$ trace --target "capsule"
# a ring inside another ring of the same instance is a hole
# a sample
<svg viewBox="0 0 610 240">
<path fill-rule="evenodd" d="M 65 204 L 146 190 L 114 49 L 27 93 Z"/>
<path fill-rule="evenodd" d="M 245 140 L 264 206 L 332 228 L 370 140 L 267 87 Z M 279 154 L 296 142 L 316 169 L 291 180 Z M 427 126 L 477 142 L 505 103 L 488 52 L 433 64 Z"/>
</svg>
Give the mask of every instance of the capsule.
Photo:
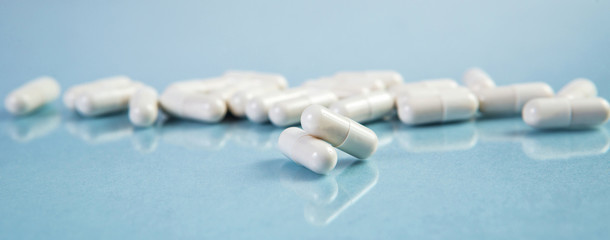
<svg viewBox="0 0 610 240">
<path fill-rule="evenodd" d="M 337 114 L 322 106 L 318 105 L 311 105 L 304 110 L 301 116 L 301 125 L 305 131 L 313 136 L 320 138 L 347 153 L 359 159 L 365 159 L 372 155 L 377 150 L 378 139 L 375 133 L 370 129 L 344 116 Z"/>
<path fill-rule="evenodd" d="M 524 106 L 522 116 L 525 123 L 535 128 L 544 129 L 573 128 L 585 128 L 598 126 L 607 122 L 610 115 L 610 105 L 604 98 L 582 98 L 578 99 L 556 98 L 548 98 L 546 99 L 536 99 L 529 102 Z"/>
<path fill-rule="evenodd" d="M 337 154 L 335 150 L 331 145 L 324 141 L 307 134 L 306 132 L 301 129 L 295 127 L 291 127 L 284 130 L 280 135 L 278 141 L 278 147 L 283 154 L 297 163 L 319 174 L 325 174 L 331 171 L 336 166 L 337 160 Z"/>
<path fill-rule="evenodd" d="M 126 87 L 132 84 L 132 80 L 126 76 L 113 76 L 115 77 L 102 78 L 88 83 L 77 85 L 66 90 L 63 96 L 63 102 L 66 107 L 71 110 L 74 110 L 75 108 L 76 101 L 79 96 L 80 95 L 89 91 L 99 91 L 100 89 L 115 88 Z"/>
<path fill-rule="evenodd" d="M 403 84 L 404 80 L 401 74 L 395 71 L 385 70 L 368 70 L 370 71 L 365 71 L 365 75 L 371 77 L 379 78 L 380 79 L 385 83 L 386 87 L 390 87 L 396 85 Z"/>
<path fill-rule="evenodd" d="M 308 88 L 294 88 L 288 90 L 275 93 L 267 95 L 261 96 L 256 97 L 249 101 L 246 106 L 246 115 L 250 121 L 258 123 L 263 123 L 269 121 L 268 113 L 271 106 L 276 103 L 300 97 L 310 93 L 312 90 Z"/>
<path fill-rule="evenodd" d="M 231 79 L 235 79 L 241 82 L 250 82 L 254 81 L 258 83 L 268 85 L 272 85 L 276 86 L 281 89 L 285 89 L 288 87 L 288 83 L 284 76 L 280 75 L 280 74 L 249 71 L 232 70 L 225 72 L 224 77 Z"/>
<path fill-rule="evenodd" d="M 129 100 L 129 111 L 128 115 L 131 122 L 136 126 L 143 127 L 147 127 L 152 125 L 156 120 L 158 116 L 158 95 L 157 91 L 153 88 L 147 86 L 143 86 L 137 90 Z"/>
<path fill-rule="evenodd" d="M 389 89 L 389 92 L 395 95 L 399 95 L 401 92 L 410 90 L 410 89 L 433 88 L 455 88 L 459 86 L 457 82 L 450 78 L 440 78 L 436 79 L 431 79 L 423 80 L 416 82 L 407 83 L 396 85 Z"/>
<path fill-rule="evenodd" d="M 14 115 L 25 115 L 33 112 L 48 103 L 56 99 L 60 93 L 60 87 L 56 80 L 50 77 L 43 76 L 35 79 L 23 85 L 9 94 L 5 99 L 5 107 L 7 111 Z"/>
<path fill-rule="evenodd" d="M 320 90 L 322 91 L 313 92 L 304 96 L 280 102 L 277 103 L 272 106 L 269 112 L 269 118 L 272 123 L 277 126 L 287 126 L 299 123 L 301 115 L 304 109 L 311 105 L 316 104 L 324 106 L 327 106 L 338 100 L 337 96 L 333 92 L 326 90 Z"/>
<path fill-rule="evenodd" d="M 218 78 L 197 79 L 193 79 L 176 82 L 174 82 L 165 89 L 179 89 L 183 91 L 202 93 L 207 93 L 221 89 L 232 85 L 236 83 L 235 79 L 231 79 L 222 77 L 216 77 Z"/>
<path fill-rule="evenodd" d="M 553 97 L 554 93 L 552 88 L 548 84 L 540 82 L 530 83 L 518 84 L 481 90 L 477 93 L 479 101 L 479 110 L 482 114 L 489 115 L 515 115 L 520 114 L 523 107 L 527 102 L 533 99 Z"/>
<path fill-rule="evenodd" d="M 91 117 L 114 113 L 127 110 L 129 105 L 129 101 L 131 97 L 139 88 L 143 86 L 140 82 L 134 82 L 130 85 L 125 87 L 113 88 L 106 88 L 99 91 L 93 91 L 93 90 L 83 93 L 76 99 L 75 108 L 77 112 L 84 116 Z"/>
<path fill-rule="evenodd" d="M 338 72 L 333 76 L 336 78 L 361 78 L 378 79 L 382 81 L 386 87 L 387 87 L 403 83 L 404 81 L 402 76 L 397 72 L 389 70 L 368 70 L 366 71 L 344 71 Z"/>
<path fill-rule="evenodd" d="M 238 117 L 245 117 L 246 113 L 245 111 L 247 103 L 255 97 L 273 93 L 281 91 L 276 86 L 270 85 L 261 86 L 254 88 L 246 89 L 238 91 L 232 96 L 227 103 L 229 109 L 232 115 Z"/>
<path fill-rule="evenodd" d="M 479 91 L 483 89 L 487 89 L 496 87 L 494 80 L 485 72 L 481 69 L 477 68 L 471 68 L 466 71 L 463 76 L 463 81 L 466 87 L 474 91 Z"/>
<path fill-rule="evenodd" d="M 389 93 L 383 91 L 367 94 L 359 95 L 343 99 L 331 105 L 329 108 L 332 112 L 342 115 L 357 122 L 362 123 L 373 121 L 389 115 L 394 112 L 394 97 Z"/>
<path fill-rule="evenodd" d="M 186 91 L 180 88 L 169 88 L 164 91 L 160 98 L 160 103 L 163 110 L 174 116 L 182 118 L 211 123 L 215 123 L 220 121 L 225 117 L 227 110 L 226 104 L 220 97 L 212 95 L 203 94 L 196 92 Z"/>
<path fill-rule="evenodd" d="M 478 101 L 475 95 L 469 91 L 458 88 L 451 90 L 449 89 L 445 90 L 421 92 L 416 94 L 404 95 L 397 99 L 397 110 L 399 118 L 404 124 L 415 125 L 437 123 L 465 120 L 469 119 L 475 116 L 478 108 Z"/>
<path fill-rule="evenodd" d="M 571 98 L 569 99 L 576 98 L 588 98 L 597 96 L 597 88 L 595 84 L 591 81 L 587 79 L 583 78 L 577 78 L 566 84 L 563 88 L 559 90 L 556 96 L 558 97 Z"/>
</svg>

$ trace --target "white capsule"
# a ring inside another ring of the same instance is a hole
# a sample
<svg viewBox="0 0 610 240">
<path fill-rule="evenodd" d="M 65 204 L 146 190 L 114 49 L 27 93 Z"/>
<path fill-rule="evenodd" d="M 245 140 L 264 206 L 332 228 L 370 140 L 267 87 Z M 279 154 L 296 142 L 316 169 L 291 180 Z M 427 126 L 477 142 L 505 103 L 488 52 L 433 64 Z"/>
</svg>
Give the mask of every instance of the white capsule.
<svg viewBox="0 0 610 240">
<path fill-rule="evenodd" d="M 522 115 L 524 122 L 533 127 L 543 129 L 570 128 L 583 128 L 599 126 L 607 122 L 610 115 L 610 105 L 604 98 L 583 98 L 577 99 L 555 98 L 547 98 L 545 99 L 537 99 L 530 101 L 524 106 Z"/>
<path fill-rule="evenodd" d="M 440 89 L 449 88 L 455 88 L 459 86 L 455 80 L 448 78 L 440 78 L 438 79 L 431 79 L 423 80 L 416 82 L 407 83 L 395 85 L 389 89 L 389 92 L 395 95 L 399 95 L 401 92 L 408 91 L 411 89 L 432 88 L 442 88 Z"/>
<path fill-rule="evenodd" d="M 319 174 L 325 174 L 331 171 L 336 166 L 337 160 L 337 154 L 334 148 L 329 144 L 308 134 L 301 129 L 295 127 L 291 127 L 284 130 L 280 135 L 278 141 L 278 147 L 283 154 L 297 163 Z"/>
<path fill-rule="evenodd" d="M 133 124 L 137 126 L 144 127 L 151 126 L 156 120 L 158 116 L 158 95 L 157 91 L 153 88 L 147 86 L 143 86 L 137 90 L 129 100 L 129 111 L 128 115 L 130 120 Z"/>
<path fill-rule="evenodd" d="M 278 87 L 271 85 L 267 85 L 265 86 L 261 86 L 253 88 L 241 90 L 235 93 L 229 100 L 227 104 L 230 111 L 233 116 L 240 117 L 244 117 L 246 113 L 245 112 L 246 107 L 247 103 L 255 97 L 273 93 L 281 91 Z"/>
<path fill-rule="evenodd" d="M 402 84 L 404 81 L 402 75 L 399 73 L 394 71 L 384 70 L 368 70 L 370 71 L 365 71 L 365 75 L 372 77 L 375 77 L 380 79 L 385 83 L 386 87 L 390 87 L 396 85 Z"/>
<path fill-rule="evenodd" d="M 79 95 L 80 96 L 76 99 L 75 108 L 81 115 L 89 117 L 98 116 L 123 111 L 128 109 L 130 97 L 143 85 L 138 82 L 134 82 L 130 85 L 125 87 L 111 88 L 105 88 L 99 91 L 92 89 Z"/>
<path fill-rule="evenodd" d="M 329 109 L 334 112 L 349 118 L 359 123 L 363 123 L 376 120 L 394 113 L 394 97 L 389 93 L 382 91 L 374 92 L 374 93 L 359 95 L 343 99 L 331 105 Z"/>
<path fill-rule="evenodd" d="M 199 92 L 186 91 L 180 88 L 167 88 L 160 97 L 160 103 L 163 109 L 170 114 L 177 117 L 211 123 L 215 123 L 220 121 L 225 117 L 227 110 L 226 104 L 220 97 L 212 95 L 197 93 Z"/>
<path fill-rule="evenodd" d="M 74 110 L 75 108 L 76 99 L 82 94 L 87 92 L 91 90 L 95 91 L 99 91 L 100 89 L 113 88 L 126 87 L 132 84 L 132 80 L 126 76 L 116 76 L 112 77 L 104 78 L 87 83 L 74 86 L 70 88 L 64 93 L 63 98 L 63 102 L 66 107 L 71 110 Z"/>
<path fill-rule="evenodd" d="M 269 112 L 269 118 L 274 125 L 279 126 L 287 126 L 299 123 L 301 115 L 304 109 L 311 105 L 316 104 L 324 106 L 327 106 L 337 101 L 338 99 L 336 95 L 332 92 L 327 90 L 321 90 L 319 91 L 310 93 L 301 97 L 296 98 L 276 103 L 272 106 Z"/>
<path fill-rule="evenodd" d="M 281 89 L 285 89 L 288 87 L 288 83 L 284 76 L 279 74 L 258 72 L 252 71 L 245 71 L 233 70 L 225 72 L 224 77 L 228 78 L 232 78 L 237 80 L 241 82 L 248 82 L 255 81 L 262 84 L 268 85 L 272 85 L 276 86 Z"/>
<path fill-rule="evenodd" d="M 463 81 L 467 88 L 471 89 L 473 91 L 478 91 L 482 89 L 487 89 L 496 87 L 496 85 L 492 78 L 488 74 L 482 70 L 478 68 L 471 68 L 466 71 L 463 76 Z"/>
<path fill-rule="evenodd" d="M 202 93 L 207 93 L 221 89 L 232 85 L 236 83 L 235 79 L 231 79 L 222 77 L 216 77 L 218 78 L 197 79 L 193 79 L 176 82 L 174 82 L 165 89 L 179 89 L 183 91 Z"/>
<path fill-rule="evenodd" d="M 370 129 L 344 116 L 337 114 L 322 106 L 318 105 L 311 105 L 304 110 L 301 116 L 301 124 L 304 130 L 313 136 L 320 138 L 347 153 L 359 159 L 365 159 L 372 155 L 377 150 L 378 139 L 375 133 Z"/>
<path fill-rule="evenodd" d="M 31 113 L 42 106 L 56 99 L 60 93 L 60 87 L 56 80 L 50 77 L 43 76 L 35 79 L 25 84 L 11 92 L 5 99 L 5 107 L 12 115 L 25 115 Z"/>
<path fill-rule="evenodd" d="M 597 88 L 595 84 L 591 81 L 587 79 L 583 78 L 577 78 L 566 84 L 563 88 L 559 90 L 556 96 L 558 97 L 571 98 L 588 98 L 597 96 Z"/>
<path fill-rule="evenodd" d="M 397 98 L 397 110 L 399 118 L 404 124 L 414 125 L 436 123 L 466 120 L 474 117 L 478 108 L 478 101 L 475 95 L 471 92 L 460 88 L 451 89 L 432 91 L 426 91 L 414 94 L 406 95 Z"/>
<path fill-rule="evenodd" d="M 312 92 L 312 90 L 308 88 L 294 88 L 283 91 L 274 93 L 267 95 L 259 96 L 255 97 L 248 102 L 246 106 L 246 115 L 250 121 L 258 123 L 263 123 L 269 121 L 268 114 L 270 107 L 276 103 L 296 98 L 303 96 Z"/>
<path fill-rule="evenodd" d="M 489 115 L 513 115 L 520 114 L 523 107 L 527 102 L 533 99 L 553 97 L 554 93 L 552 88 L 548 84 L 540 82 L 517 84 L 487 89 L 483 89 L 476 93 L 479 99 L 479 110 L 482 114 Z"/>
</svg>

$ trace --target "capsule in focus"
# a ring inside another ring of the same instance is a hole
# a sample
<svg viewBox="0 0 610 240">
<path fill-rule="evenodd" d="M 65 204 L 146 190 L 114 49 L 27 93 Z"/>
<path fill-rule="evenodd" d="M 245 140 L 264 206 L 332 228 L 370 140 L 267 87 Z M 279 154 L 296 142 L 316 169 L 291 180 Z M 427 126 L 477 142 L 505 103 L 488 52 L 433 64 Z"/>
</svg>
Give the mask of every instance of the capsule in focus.
<svg viewBox="0 0 610 240">
<path fill-rule="evenodd" d="M 278 141 L 278 148 L 283 154 L 295 162 L 319 174 L 325 174 L 331 171 L 336 166 L 337 160 L 337 154 L 334 148 L 326 142 L 310 135 L 301 129 L 295 127 L 291 127 L 284 130 L 280 135 Z"/>
<path fill-rule="evenodd" d="M 378 138 L 372 130 L 344 116 L 337 114 L 322 106 L 318 105 L 311 105 L 304 110 L 301 116 L 301 125 L 306 132 L 325 141 L 347 153 L 359 159 L 365 159 L 372 155 L 377 149 Z"/>
</svg>

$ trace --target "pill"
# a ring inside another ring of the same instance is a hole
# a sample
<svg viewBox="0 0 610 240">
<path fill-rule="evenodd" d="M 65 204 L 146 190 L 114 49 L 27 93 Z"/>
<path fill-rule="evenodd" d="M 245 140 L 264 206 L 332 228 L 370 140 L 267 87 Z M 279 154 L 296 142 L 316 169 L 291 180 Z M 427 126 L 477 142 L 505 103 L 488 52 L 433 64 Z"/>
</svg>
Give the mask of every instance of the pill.
<svg viewBox="0 0 610 240">
<path fill-rule="evenodd" d="M 478 101 L 475 95 L 468 90 L 464 91 L 459 88 L 454 89 L 449 89 L 434 91 L 422 92 L 414 94 L 404 95 L 397 98 L 397 110 L 399 118 L 404 124 L 414 125 L 436 123 L 449 122 L 453 121 L 466 120 L 474 117 L 477 112 L 478 106 Z"/>
<path fill-rule="evenodd" d="M 5 107 L 7 111 L 14 115 L 25 115 L 31 113 L 42 106 L 56 99 L 60 93 L 60 87 L 56 80 L 50 77 L 44 76 L 35 79 L 25 84 L 11 92 L 5 99 Z"/>
<path fill-rule="evenodd" d="M 81 115 L 89 117 L 98 116 L 123 111 L 128 109 L 130 97 L 143 85 L 138 82 L 132 82 L 130 85 L 122 87 L 110 88 L 105 88 L 99 91 L 91 90 L 83 93 L 76 99 L 75 108 Z"/>
<path fill-rule="evenodd" d="M 295 162 L 319 174 L 325 174 L 332 170 L 336 166 L 337 160 L 337 154 L 335 150 L 331 145 L 324 141 L 307 134 L 305 131 L 296 127 L 291 127 L 284 130 L 280 135 L 278 141 L 278 147 L 283 154 Z"/>
<path fill-rule="evenodd" d="M 380 91 L 372 93 L 354 96 L 343 99 L 331 105 L 329 109 L 335 113 L 342 115 L 355 121 L 361 123 L 363 123 L 376 120 L 394 113 L 394 98 L 391 94 L 384 91 Z"/>
<path fill-rule="evenodd" d="M 242 81 L 235 84 L 230 85 L 223 88 L 219 89 L 209 92 L 209 94 L 211 94 L 216 95 L 220 97 L 224 100 L 228 102 L 233 95 L 240 91 L 256 88 L 263 86 L 269 86 L 270 88 L 281 89 L 278 85 L 262 82 L 255 80 L 251 80 L 253 81 Z"/>
<path fill-rule="evenodd" d="M 515 115 L 520 114 L 523 107 L 527 102 L 533 99 L 553 97 L 554 93 L 552 88 L 548 84 L 540 82 L 535 82 L 533 83 L 525 83 L 486 89 L 481 90 L 476 93 L 479 100 L 479 110 L 482 114 L 489 115 Z"/>
<path fill-rule="evenodd" d="M 573 98 L 588 98 L 597 96 L 597 88 L 595 84 L 591 81 L 587 79 L 583 78 L 577 78 L 566 84 L 563 88 L 559 90 L 556 96 L 558 97 Z"/>
<path fill-rule="evenodd" d="M 180 89 L 183 91 L 203 93 L 207 93 L 224 88 L 231 85 L 231 84 L 235 84 L 236 80 L 220 77 L 215 78 L 199 79 L 193 79 L 176 82 L 174 82 L 165 89 Z"/>
<path fill-rule="evenodd" d="M 271 85 L 266 85 L 264 86 L 260 86 L 253 88 L 241 90 L 232 95 L 227 104 L 230 111 L 233 116 L 240 117 L 245 117 L 245 113 L 246 105 L 249 101 L 255 97 L 273 93 L 281 91 L 278 87 Z"/>
<path fill-rule="evenodd" d="M 404 81 L 400 73 L 394 71 L 388 70 L 369 70 L 365 71 L 342 71 L 335 73 L 334 78 L 361 78 L 378 79 L 382 81 L 386 87 L 394 85 L 403 83 Z"/>
<path fill-rule="evenodd" d="M 129 100 L 129 111 L 128 115 L 131 122 L 135 125 L 140 127 L 144 127 L 151 126 L 156 120 L 158 116 L 158 94 L 156 90 L 152 88 L 147 86 L 143 86 L 137 90 Z"/>
<path fill-rule="evenodd" d="M 524 106 L 522 116 L 525 123 L 535 128 L 546 129 L 569 128 L 583 128 L 599 126 L 607 122 L 610 115 L 610 105 L 604 98 L 580 98 L 576 99 L 558 98 L 543 98 L 530 101 Z"/>
<path fill-rule="evenodd" d="M 111 88 L 124 87 L 132 84 L 132 80 L 126 76 L 115 76 L 111 77 L 99 79 L 92 82 L 77 85 L 70 88 L 64 93 L 63 98 L 63 102 L 66 107 L 71 110 L 75 110 L 75 103 L 79 95 L 91 90 L 96 91 L 106 88 Z"/>
<path fill-rule="evenodd" d="M 313 91 L 309 88 L 293 88 L 283 91 L 274 93 L 267 95 L 259 96 L 255 97 L 248 102 L 246 106 L 246 115 L 249 120 L 253 122 L 259 123 L 263 123 L 269 121 L 268 114 L 269 110 L 273 104 L 284 101 L 300 97 L 310 93 Z"/>
<path fill-rule="evenodd" d="M 388 89 L 390 93 L 397 95 L 404 91 L 411 89 L 418 88 L 416 89 L 425 88 L 455 88 L 459 86 L 455 80 L 448 78 L 440 78 L 436 79 L 431 79 L 423 80 L 416 82 L 406 83 L 395 85 Z"/>
<path fill-rule="evenodd" d="M 386 87 L 390 87 L 396 85 L 403 84 L 404 80 L 401 74 L 397 72 L 388 70 L 368 70 L 370 71 L 365 71 L 365 75 L 372 77 L 375 77 L 380 79 L 385 83 Z"/>
<path fill-rule="evenodd" d="M 227 110 L 226 104 L 220 97 L 212 95 L 189 91 L 179 88 L 167 88 L 160 97 L 160 103 L 163 110 L 176 117 L 211 123 L 215 123 L 220 121 L 225 117 Z"/>
<path fill-rule="evenodd" d="M 288 83 L 285 77 L 279 74 L 258 72 L 250 71 L 238 71 L 232 70 L 234 71 L 229 71 L 225 72 L 224 77 L 228 78 L 232 78 L 244 83 L 251 82 L 255 82 L 263 84 L 269 84 L 274 85 L 281 89 L 285 89 L 288 87 Z"/>
<path fill-rule="evenodd" d="M 336 95 L 332 92 L 328 90 L 320 90 L 300 97 L 276 103 L 272 106 L 269 112 L 269 118 L 272 123 L 277 126 L 287 126 L 299 123 L 301 115 L 304 109 L 311 105 L 316 104 L 324 106 L 327 106 L 337 101 L 338 99 Z"/>
<path fill-rule="evenodd" d="M 471 68 L 466 71 L 463 76 L 463 81 L 466 87 L 476 92 L 482 89 L 494 88 L 496 85 L 492 78 L 485 72 L 481 69 L 477 68 Z"/>
<path fill-rule="evenodd" d="M 377 149 L 378 138 L 372 130 L 344 116 L 335 113 L 320 105 L 311 105 L 304 110 L 301 116 L 301 124 L 304 130 L 311 135 L 320 138 L 347 153 L 359 159 L 365 159 L 372 155 Z"/>
</svg>

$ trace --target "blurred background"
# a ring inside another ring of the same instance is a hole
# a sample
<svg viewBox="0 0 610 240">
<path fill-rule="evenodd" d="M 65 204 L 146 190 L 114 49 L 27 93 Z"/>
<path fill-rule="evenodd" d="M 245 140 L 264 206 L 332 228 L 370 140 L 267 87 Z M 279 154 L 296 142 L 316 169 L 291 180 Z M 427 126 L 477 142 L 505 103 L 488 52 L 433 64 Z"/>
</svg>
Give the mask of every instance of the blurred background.
<svg viewBox="0 0 610 240">
<path fill-rule="evenodd" d="M 125 74 L 160 88 L 171 82 L 188 78 L 218 75 L 228 69 L 243 69 L 283 73 L 295 85 L 309 78 L 331 74 L 338 70 L 391 69 L 401 72 L 407 80 L 437 77 L 459 77 L 467 67 L 478 66 L 486 70 L 500 84 L 530 81 L 550 81 L 556 89 L 573 78 L 583 76 L 599 82 L 610 77 L 608 64 L 610 31 L 606 26 L 610 20 L 609 1 L 519 1 L 499 2 L 477 1 L 204 1 L 35 1 L 0 1 L 0 75 L 4 94 L 10 89 L 39 75 L 52 75 L 66 86 L 116 74 Z"/>
<path fill-rule="evenodd" d="M 370 161 L 361 162 L 339 152 L 339 166 L 328 176 L 318 176 L 288 160 L 276 150 L 277 136 L 284 129 L 232 119 L 216 125 L 179 121 L 148 129 L 135 129 L 124 114 L 92 119 L 78 117 L 56 101 L 32 116 L 15 118 L 2 109 L 0 115 L 0 239 L 70 239 L 243 238 L 248 239 L 437 238 L 565 238 L 606 239 L 610 234 L 610 186 L 609 171 L 610 124 L 590 131 L 572 132 L 534 131 L 518 118 L 490 119 L 424 127 L 408 127 L 396 119 L 368 124 L 380 138 L 379 150 Z M 293 87 L 309 79 L 344 70 L 389 69 L 402 73 L 406 81 L 443 77 L 460 78 L 466 68 L 477 66 L 487 71 L 498 85 L 537 81 L 548 82 L 556 91 L 575 77 L 587 77 L 596 83 L 601 97 L 610 98 L 610 2 L 600 0 L 562 1 L 197 1 L 60 1 L 0 0 L 0 96 L 40 75 L 54 76 L 65 89 L 73 85 L 123 73 L 162 91 L 171 82 L 192 78 L 216 76 L 233 69 L 282 73 Z"/>
</svg>

